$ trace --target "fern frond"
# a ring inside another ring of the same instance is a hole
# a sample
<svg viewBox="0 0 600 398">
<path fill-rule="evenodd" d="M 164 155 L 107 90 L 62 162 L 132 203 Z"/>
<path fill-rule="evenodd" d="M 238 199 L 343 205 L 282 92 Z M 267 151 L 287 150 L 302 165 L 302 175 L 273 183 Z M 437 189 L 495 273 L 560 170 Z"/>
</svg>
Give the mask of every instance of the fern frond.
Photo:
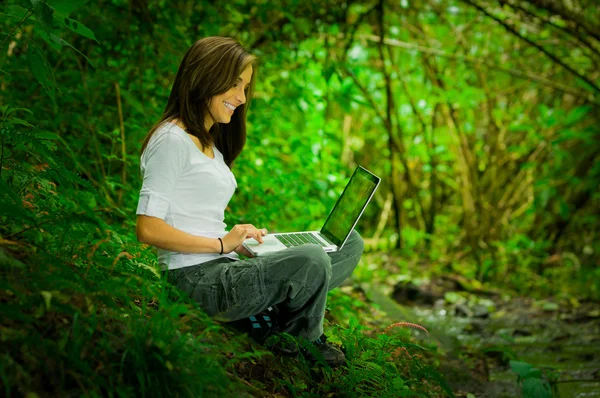
<svg viewBox="0 0 600 398">
<path fill-rule="evenodd" d="M 417 324 L 406 322 L 399 322 L 391 325 L 387 327 L 384 331 L 384 333 L 386 333 L 391 329 L 395 327 L 411 328 L 416 329 L 423 331 L 429 336 L 429 333 L 427 329 Z"/>
</svg>

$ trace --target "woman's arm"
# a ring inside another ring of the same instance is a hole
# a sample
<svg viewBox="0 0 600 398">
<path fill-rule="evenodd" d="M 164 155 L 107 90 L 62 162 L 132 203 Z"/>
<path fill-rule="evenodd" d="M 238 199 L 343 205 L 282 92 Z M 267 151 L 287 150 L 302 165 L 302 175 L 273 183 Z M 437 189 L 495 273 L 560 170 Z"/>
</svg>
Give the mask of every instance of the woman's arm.
<svg viewBox="0 0 600 398">
<path fill-rule="evenodd" d="M 162 219 L 144 215 L 137 215 L 136 232 L 139 242 L 147 244 L 166 250 L 184 253 L 221 253 L 221 242 L 216 238 L 210 238 L 197 236 L 189 234 L 171 226 Z M 223 253 L 229 253 L 238 248 L 246 238 L 253 238 L 262 244 L 262 236 L 266 235 L 267 229 L 258 229 L 250 224 L 238 224 L 233 227 L 230 232 L 222 238 L 223 244 Z"/>
<path fill-rule="evenodd" d="M 217 238 L 213 238 L 201 237 L 189 234 L 171 226 L 160 218 L 143 215 L 137 215 L 136 232 L 139 242 L 147 244 L 166 250 L 184 253 L 220 253 L 221 249 L 221 244 Z"/>
</svg>

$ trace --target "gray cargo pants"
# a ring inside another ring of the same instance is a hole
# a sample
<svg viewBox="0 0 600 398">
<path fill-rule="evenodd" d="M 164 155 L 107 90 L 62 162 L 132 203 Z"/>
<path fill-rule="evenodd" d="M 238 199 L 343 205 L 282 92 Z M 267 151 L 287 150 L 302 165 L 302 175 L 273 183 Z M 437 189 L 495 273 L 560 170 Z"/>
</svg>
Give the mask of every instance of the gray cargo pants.
<svg viewBox="0 0 600 398">
<path fill-rule="evenodd" d="M 308 244 L 254 258 L 239 261 L 223 258 L 196 265 L 168 271 L 168 281 L 197 301 L 207 314 L 219 321 L 234 321 L 254 315 L 276 304 L 280 311 L 280 325 L 283 331 L 295 336 L 301 336 L 312 341 L 323 335 L 323 322 L 328 291 L 338 286 L 353 273 L 363 252 L 364 242 L 357 232 L 353 231 L 341 251 L 326 254 L 320 246 Z"/>
</svg>

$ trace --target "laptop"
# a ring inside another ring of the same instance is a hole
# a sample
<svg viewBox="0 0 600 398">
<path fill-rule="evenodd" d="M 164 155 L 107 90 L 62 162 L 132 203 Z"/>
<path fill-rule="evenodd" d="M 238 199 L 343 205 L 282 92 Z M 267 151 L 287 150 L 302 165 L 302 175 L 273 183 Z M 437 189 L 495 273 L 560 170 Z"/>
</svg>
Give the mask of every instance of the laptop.
<svg viewBox="0 0 600 398">
<path fill-rule="evenodd" d="M 318 244 L 327 252 L 333 252 L 341 250 L 374 194 L 381 180 L 371 172 L 362 167 L 358 166 L 329 215 L 320 231 L 312 231 L 268 234 L 264 237 L 262 245 L 252 238 L 244 240 L 243 246 L 256 257 L 272 252 L 284 250 L 288 248 L 305 244 Z"/>
</svg>

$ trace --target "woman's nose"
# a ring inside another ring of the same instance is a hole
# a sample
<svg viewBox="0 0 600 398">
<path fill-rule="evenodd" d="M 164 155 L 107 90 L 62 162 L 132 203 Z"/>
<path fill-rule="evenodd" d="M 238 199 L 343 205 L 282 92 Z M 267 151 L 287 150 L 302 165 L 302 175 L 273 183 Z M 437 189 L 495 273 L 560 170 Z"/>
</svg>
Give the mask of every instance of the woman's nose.
<svg viewBox="0 0 600 398">
<path fill-rule="evenodd" d="M 244 104 L 246 101 L 245 89 L 241 89 L 236 96 L 236 99 L 242 103 L 240 104 Z"/>
</svg>

